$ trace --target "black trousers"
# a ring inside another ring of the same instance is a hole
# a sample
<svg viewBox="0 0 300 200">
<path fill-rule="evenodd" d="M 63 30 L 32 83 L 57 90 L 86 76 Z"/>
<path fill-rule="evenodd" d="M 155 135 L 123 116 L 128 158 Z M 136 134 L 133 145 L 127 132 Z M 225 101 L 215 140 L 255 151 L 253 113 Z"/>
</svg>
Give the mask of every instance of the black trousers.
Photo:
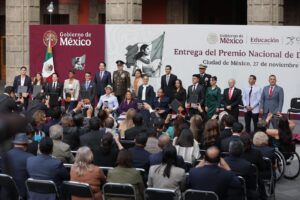
<svg viewBox="0 0 300 200">
<path fill-rule="evenodd" d="M 253 131 L 255 132 L 257 128 L 258 119 L 259 115 L 259 113 L 252 113 L 252 111 L 247 111 L 245 114 L 245 128 L 247 133 L 251 133 L 251 119 L 252 119 L 254 127 L 254 130 Z"/>
</svg>

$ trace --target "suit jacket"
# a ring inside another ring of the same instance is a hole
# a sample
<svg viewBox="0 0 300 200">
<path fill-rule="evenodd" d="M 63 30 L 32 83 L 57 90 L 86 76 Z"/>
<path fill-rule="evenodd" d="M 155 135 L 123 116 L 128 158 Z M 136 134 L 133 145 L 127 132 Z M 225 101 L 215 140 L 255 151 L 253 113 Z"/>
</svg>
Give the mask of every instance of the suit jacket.
<svg viewBox="0 0 300 200">
<path fill-rule="evenodd" d="M 150 166 L 155 165 L 161 164 L 162 162 L 163 153 L 161 152 L 157 152 L 159 153 L 151 154 L 149 157 Z M 177 155 L 177 160 L 175 164 L 175 166 L 179 167 L 183 169 L 185 169 L 186 168 L 184 160 L 182 156 Z"/>
<path fill-rule="evenodd" d="M 229 152 L 229 143 L 232 141 L 240 140 L 240 137 L 236 135 L 232 135 L 232 136 L 226 138 L 222 140 L 221 141 L 221 151 L 224 152 Z"/>
<path fill-rule="evenodd" d="M 170 76 L 168 84 L 167 85 L 166 79 L 166 75 L 163 75 L 161 78 L 161 87 L 164 91 L 166 96 L 168 96 L 170 99 L 171 100 L 173 99 L 175 87 L 175 81 L 177 80 L 177 76 L 173 74 L 170 74 Z"/>
<path fill-rule="evenodd" d="M 27 158 L 34 156 L 30 153 L 28 153 L 23 150 L 19 148 L 14 148 L 10 150 L 2 157 L 2 172 L 9 175 L 13 177 L 14 181 L 15 181 L 21 197 L 26 198 L 27 194 L 25 185 L 25 181 L 27 180 L 29 176 L 26 169 Z M 6 199 L 14 199 L 12 198 L 11 197 L 11 192 L 7 191 L 6 196 L 5 194 Z"/>
<path fill-rule="evenodd" d="M 97 91 L 97 95 L 99 96 L 103 96 L 101 95 L 105 94 L 105 90 L 104 89 L 107 85 L 111 85 L 112 83 L 111 78 L 111 74 L 110 72 L 105 70 L 103 75 L 102 76 L 102 80 L 100 77 L 100 71 L 96 72 L 94 79 L 94 81 L 96 85 Z"/>
<path fill-rule="evenodd" d="M 96 85 L 94 82 L 90 81 L 88 88 L 87 90 L 86 87 L 86 82 L 84 81 L 80 87 L 80 91 L 79 98 L 82 99 L 88 98 L 93 106 L 94 104 L 95 98 L 97 94 L 97 90 Z"/>
<path fill-rule="evenodd" d="M 232 128 L 225 128 L 220 134 L 220 135 L 219 139 L 222 140 L 224 139 L 232 136 Z"/>
<path fill-rule="evenodd" d="M 124 98 L 126 93 L 128 89 L 130 89 L 131 84 L 130 77 L 130 73 L 127 71 L 123 70 L 120 74 L 119 71 L 114 71 L 113 74 L 113 90 L 116 96 L 120 96 L 122 99 Z"/>
<path fill-rule="evenodd" d="M 146 99 L 145 101 L 150 105 L 152 105 L 153 102 L 155 97 L 155 93 L 153 87 L 150 85 L 148 85 L 146 89 Z M 138 90 L 138 100 L 142 100 L 143 85 L 141 85 Z"/>
<path fill-rule="evenodd" d="M 239 106 L 241 102 L 242 97 L 241 93 L 242 94 L 241 90 L 237 88 L 234 88 L 231 99 L 229 99 L 229 88 L 225 88 L 227 89 L 224 89 L 222 101 L 223 104 L 225 109 L 227 108 L 225 107 L 231 105 L 231 110 L 239 110 Z"/>
<path fill-rule="evenodd" d="M 201 74 L 199 74 L 200 78 L 199 80 L 199 84 L 203 85 L 206 89 L 207 88 L 211 86 L 210 83 L 211 76 L 212 75 L 208 74 L 205 73 L 202 78 Z"/>
<path fill-rule="evenodd" d="M 227 171 L 217 165 L 211 164 L 213 165 L 206 165 L 202 167 L 194 168 L 191 169 L 189 173 L 189 180 L 188 185 L 190 189 L 201 190 L 211 191 L 215 192 L 218 196 L 220 200 L 228 199 L 227 198 L 229 189 L 234 188 L 241 188 L 241 185 L 235 174 L 230 171 Z"/>
<path fill-rule="evenodd" d="M 131 100 L 128 104 L 126 100 L 123 100 L 119 106 L 118 111 L 120 114 L 121 114 L 128 111 L 130 108 L 137 109 L 137 101 L 138 100 L 135 99 Z"/>
<path fill-rule="evenodd" d="M 147 128 L 143 126 L 136 126 L 134 127 L 133 127 L 129 129 L 128 128 L 125 132 L 125 140 L 134 140 L 136 135 L 137 135 L 142 132 L 147 132 Z"/>
<path fill-rule="evenodd" d="M 64 163 L 74 163 L 74 157 L 72 153 L 69 145 L 59 140 L 53 140 L 53 151 L 52 156 L 59 160 L 60 160 Z"/>
<path fill-rule="evenodd" d="M 143 148 L 144 147 L 135 146 L 129 149 L 130 153 L 131 151 L 133 162 L 133 166 L 136 168 L 142 168 L 148 171 L 149 167 L 149 159 L 150 153 Z"/>
<path fill-rule="evenodd" d="M 80 137 L 80 146 L 86 146 L 90 147 L 93 152 L 100 146 L 100 143 L 102 138 L 105 133 L 102 129 L 101 131 L 92 130 L 91 131 L 81 136 Z"/>
<path fill-rule="evenodd" d="M 52 83 L 47 83 L 46 87 L 45 88 L 45 94 L 48 95 L 52 94 L 56 94 L 60 97 L 62 98 L 63 94 L 63 84 L 58 82 L 57 81 L 56 86 L 57 87 L 53 88 L 53 83 L 51 82 Z"/>
<path fill-rule="evenodd" d="M 284 93 L 283 88 L 277 85 L 275 85 L 273 89 L 273 91 L 272 96 L 269 96 L 269 92 L 270 86 L 265 86 L 263 89 L 261 99 L 261 103 L 260 103 L 262 110 L 263 108 L 263 113 L 267 113 L 271 112 L 272 113 L 282 112 L 282 110 L 284 99 Z"/>
<path fill-rule="evenodd" d="M 163 110 L 165 110 L 164 114 L 168 114 L 169 112 L 169 97 L 163 97 L 162 100 L 158 101 L 159 100 L 158 97 L 156 97 L 153 102 L 152 104 L 152 108 L 154 109 L 159 108 Z"/>
<path fill-rule="evenodd" d="M 22 107 L 20 105 L 20 108 L 13 98 L 8 95 L 4 94 L 0 94 L 0 113 L 2 114 L 6 114 L 14 112 L 18 112 L 22 111 Z"/>
<path fill-rule="evenodd" d="M 259 171 L 261 172 L 266 169 L 265 163 L 263 159 L 262 153 L 259 150 L 252 148 L 245 150 L 242 156 L 242 158 L 243 158 L 251 163 L 255 164 Z"/>
<path fill-rule="evenodd" d="M 27 171 L 29 175 L 30 178 L 45 180 L 51 180 L 55 182 L 59 190 L 60 192 L 61 190 L 62 182 L 69 179 L 69 174 L 67 170 L 63 165 L 63 163 L 59 160 L 53 158 L 49 155 L 42 154 L 35 157 L 29 157 L 27 160 Z M 31 191 L 30 195 L 30 199 L 33 200 L 39 200 L 45 198 L 45 194 L 32 193 Z M 52 195 L 46 195 L 49 196 L 48 200 L 56 199 L 55 195 L 50 194 Z"/>
<path fill-rule="evenodd" d="M 183 88 L 181 89 L 177 92 L 176 90 L 172 91 L 174 92 L 174 99 L 178 100 L 181 104 L 184 108 L 185 107 L 185 103 L 187 98 L 187 94 L 185 89 Z"/>
<path fill-rule="evenodd" d="M 18 87 L 19 86 L 21 85 L 21 75 L 19 75 L 15 77 L 14 80 L 13 85 L 15 92 L 16 93 L 17 93 Z M 26 75 L 24 83 L 24 86 L 27 86 L 27 92 L 29 93 L 32 89 L 32 82 L 30 77 Z"/>
<path fill-rule="evenodd" d="M 189 86 L 188 89 L 187 99 L 187 103 L 198 103 L 203 104 L 205 95 L 205 90 L 204 86 L 203 86 L 200 84 L 199 83 L 194 91 L 193 90 L 193 85 Z"/>
</svg>

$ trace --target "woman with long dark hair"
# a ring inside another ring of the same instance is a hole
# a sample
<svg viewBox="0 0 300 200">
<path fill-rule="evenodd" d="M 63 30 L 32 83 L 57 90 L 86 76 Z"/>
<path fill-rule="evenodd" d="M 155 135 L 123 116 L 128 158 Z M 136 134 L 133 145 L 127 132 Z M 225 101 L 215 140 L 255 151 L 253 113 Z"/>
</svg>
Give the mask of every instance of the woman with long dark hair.
<svg viewBox="0 0 300 200">
<path fill-rule="evenodd" d="M 175 82 L 175 88 L 174 95 L 174 99 L 178 100 L 180 103 L 182 108 L 184 108 L 185 107 L 186 97 L 187 96 L 186 89 L 183 88 L 182 81 L 179 79 L 178 78 Z"/>
<path fill-rule="evenodd" d="M 171 145 L 167 145 L 163 150 L 162 164 L 158 165 L 154 165 L 150 167 L 148 179 L 148 187 L 160 188 L 165 189 L 175 189 L 178 194 L 180 200 L 180 195 L 182 191 L 184 191 L 185 187 L 185 183 L 186 179 L 185 170 L 181 168 L 175 166 L 175 164 L 177 160 L 177 155 L 175 147 Z"/>
</svg>

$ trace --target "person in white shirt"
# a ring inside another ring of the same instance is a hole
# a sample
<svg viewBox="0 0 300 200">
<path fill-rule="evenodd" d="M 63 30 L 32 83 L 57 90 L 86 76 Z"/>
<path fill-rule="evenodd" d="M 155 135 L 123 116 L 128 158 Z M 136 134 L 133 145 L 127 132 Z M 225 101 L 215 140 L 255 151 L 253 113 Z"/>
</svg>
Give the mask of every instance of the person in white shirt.
<svg viewBox="0 0 300 200">
<path fill-rule="evenodd" d="M 254 132 L 256 131 L 259 114 L 259 106 L 261 95 L 261 89 L 260 87 L 256 85 L 256 76 L 254 75 L 250 75 L 248 81 L 249 85 L 245 88 L 244 87 L 242 98 L 243 103 L 244 107 L 245 117 L 245 125 L 246 131 L 247 133 L 251 133 L 251 119 L 253 122 L 254 128 Z"/>
<path fill-rule="evenodd" d="M 146 75 L 144 75 L 143 78 L 143 83 L 140 87 L 139 85 L 138 94 L 138 100 L 142 102 L 145 102 L 151 105 L 152 105 L 153 102 L 155 97 L 155 93 L 153 88 L 150 84 L 149 86 L 149 77 Z"/>
<path fill-rule="evenodd" d="M 75 78 L 75 71 L 71 71 L 73 70 L 69 71 L 68 76 L 69 78 L 64 81 L 63 93 L 63 97 L 65 101 L 65 109 L 70 111 L 71 110 L 75 108 L 78 102 L 79 92 L 80 88 L 80 84 L 78 80 L 76 79 Z"/>
<path fill-rule="evenodd" d="M 112 86 L 111 85 L 107 85 L 105 88 L 105 94 L 101 96 L 96 108 L 96 109 L 100 109 L 102 107 L 103 110 L 106 110 L 110 112 L 108 113 L 116 113 L 116 111 L 119 107 L 119 103 L 118 102 L 117 97 L 111 94 L 113 90 Z"/>
</svg>

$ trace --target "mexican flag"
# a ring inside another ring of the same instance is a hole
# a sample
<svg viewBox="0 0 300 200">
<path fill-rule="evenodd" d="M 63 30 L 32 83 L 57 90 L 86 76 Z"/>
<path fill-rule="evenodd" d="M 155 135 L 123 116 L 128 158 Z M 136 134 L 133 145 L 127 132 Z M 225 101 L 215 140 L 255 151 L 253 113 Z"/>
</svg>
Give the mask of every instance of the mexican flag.
<svg viewBox="0 0 300 200">
<path fill-rule="evenodd" d="M 51 40 L 49 37 L 48 45 L 46 51 L 45 57 L 43 65 L 42 74 L 44 78 L 48 78 L 49 77 L 55 72 L 54 67 L 53 57 L 52 48 Z"/>
</svg>

